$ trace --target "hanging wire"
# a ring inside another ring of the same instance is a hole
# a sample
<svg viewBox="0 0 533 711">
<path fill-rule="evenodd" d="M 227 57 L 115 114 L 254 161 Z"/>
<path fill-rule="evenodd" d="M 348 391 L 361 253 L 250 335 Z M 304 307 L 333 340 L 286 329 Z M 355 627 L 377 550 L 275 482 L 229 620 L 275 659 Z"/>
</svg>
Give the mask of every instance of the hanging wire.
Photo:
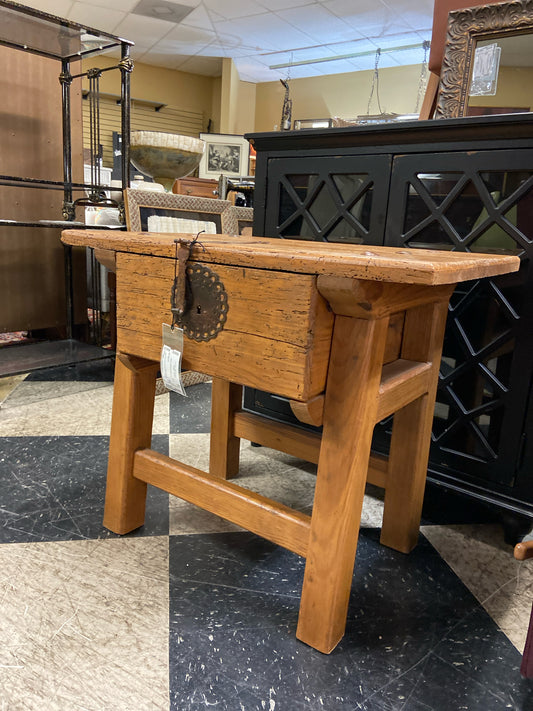
<svg viewBox="0 0 533 711">
<path fill-rule="evenodd" d="M 91 342 L 99 346 L 103 346 L 102 298 L 101 288 L 102 272 L 102 266 L 95 258 L 93 249 L 90 249 L 90 255 L 89 266 L 91 279 L 92 315 L 90 322 Z"/>
<path fill-rule="evenodd" d="M 101 74 L 100 68 L 88 69 L 87 76 L 89 83 L 89 117 L 90 139 L 91 187 L 89 199 L 96 203 L 100 201 L 101 196 L 100 143 L 100 104 L 99 81 Z M 95 259 L 92 249 L 89 264 L 91 279 L 92 313 L 91 327 L 92 342 L 100 347 L 103 343 L 102 294 L 101 288 L 103 269 L 99 262 Z"/>
<path fill-rule="evenodd" d="M 376 92 L 376 97 L 379 113 L 382 114 L 383 112 L 380 104 L 379 89 L 379 74 L 378 69 L 379 61 L 381 53 L 381 49 L 379 47 L 376 51 L 375 59 L 375 63 L 370 94 L 368 102 L 367 115 L 370 115 L 371 104 L 374 92 Z"/>
<path fill-rule="evenodd" d="M 100 157 L 100 106 L 99 81 L 101 73 L 99 69 L 92 69 L 87 72 L 89 83 L 90 145 L 91 175 L 91 179 L 92 193 L 98 193 L 97 189 L 101 184 Z M 96 201 L 98 200 L 95 194 Z"/>
<path fill-rule="evenodd" d="M 418 88 L 416 105 L 415 110 L 415 114 L 419 113 L 426 82 L 427 67 L 428 61 L 428 54 L 430 47 L 430 43 L 427 39 L 422 45 L 424 52 L 424 56 L 420 74 Z"/>
</svg>

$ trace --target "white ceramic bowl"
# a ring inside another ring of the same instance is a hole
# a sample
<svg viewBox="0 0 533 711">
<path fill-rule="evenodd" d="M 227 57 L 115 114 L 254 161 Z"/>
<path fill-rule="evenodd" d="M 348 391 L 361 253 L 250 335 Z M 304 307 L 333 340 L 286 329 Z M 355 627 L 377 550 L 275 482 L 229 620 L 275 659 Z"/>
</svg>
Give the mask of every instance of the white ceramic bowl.
<svg viewBox="0 0 533 711">
<path fill-rule="evenodd" d="M 193 172 L 200 162 L 206 145 L 203 140 L 183 135 L 146 131 L 132 131 L 130 141 L 130 153 L 131 161 L 137 169 L 153 177 L 157 181 L 164 184 L 171 180 L 184 177 Z"/>
</svg>

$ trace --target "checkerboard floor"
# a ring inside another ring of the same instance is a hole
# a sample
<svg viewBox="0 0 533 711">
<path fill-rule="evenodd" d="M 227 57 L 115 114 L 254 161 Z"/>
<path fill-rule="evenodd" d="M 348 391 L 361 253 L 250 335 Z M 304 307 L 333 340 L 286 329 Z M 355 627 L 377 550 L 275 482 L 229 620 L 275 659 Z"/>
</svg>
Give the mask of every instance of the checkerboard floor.
<svg viewBox="0 0 533 711">
<path fill-rule="evenodd" d="M 0 702 L 2 711 L 142 711 L 154 709 L 183 711 L 213 708 L 219 711 L 429 711 L 533 709 L 533 685 L 518 674 L 533 592 L 533 562 L 517 563 L 496 522 L 469 502 L 428 491 L 419 545 L 408 557 L 378 545 L 382 503 L 379 490 L 367 487 L 346 635 L 332 655 L 323 655 L 295 640 L 295 632 L 304 563 L 298 556 L 150 487 L 145 526 L 128 536 L 118 537 L 101 526 L 113 382 L 113 364 L 111 360 L 61 368 L 0 380 L 0 571 L 2 603 L 0 621 Z M 188 388 L 188 399 L 168 392 L 155 398 L 153 448 L 201 468 L 207 468 L 211 385 L 204 383 Z M 314 465 L 243 441 L 240 483 L 302 510 L 311 511 L 315 475 Z"/>
</svg>

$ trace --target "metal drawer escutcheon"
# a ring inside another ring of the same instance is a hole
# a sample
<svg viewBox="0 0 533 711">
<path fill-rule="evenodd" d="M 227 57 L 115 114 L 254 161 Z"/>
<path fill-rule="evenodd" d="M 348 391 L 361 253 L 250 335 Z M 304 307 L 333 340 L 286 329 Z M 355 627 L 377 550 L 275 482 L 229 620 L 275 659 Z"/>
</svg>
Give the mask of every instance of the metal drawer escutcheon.
<svg viewBox="0 0 533 711">
<path fill-rule="evenodd" d="M 182 328 L 187 337 L 196 341 L 208 341 L 216 337 L 224 326 L 227 317 L 228 307 L 228 298 L 223 284 L 215 272 L 205 265 L 197 264 L 188 265 L 185 270 L 185 292 L 183 308 L 177 303 L 176 296 L 179 292 L 179 274 L 175 279 L 172 287 L 171 306 L 175 324 Z"/>
</svg>

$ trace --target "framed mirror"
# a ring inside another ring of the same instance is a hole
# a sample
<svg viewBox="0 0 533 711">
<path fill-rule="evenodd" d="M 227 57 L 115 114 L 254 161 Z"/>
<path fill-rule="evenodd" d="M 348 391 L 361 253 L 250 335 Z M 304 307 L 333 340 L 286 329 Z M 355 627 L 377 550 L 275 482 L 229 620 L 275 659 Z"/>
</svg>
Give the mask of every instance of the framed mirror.
<svg viewBox="0 0 533 711">
<path fill-rule="evenodd" d="M 452 118 L 461 116 L 527 112 L 533 111 L 533 0 L 513 0 L 509 2 L 478 6 L 450 12 L 435 118 Z"/>
</svg>

